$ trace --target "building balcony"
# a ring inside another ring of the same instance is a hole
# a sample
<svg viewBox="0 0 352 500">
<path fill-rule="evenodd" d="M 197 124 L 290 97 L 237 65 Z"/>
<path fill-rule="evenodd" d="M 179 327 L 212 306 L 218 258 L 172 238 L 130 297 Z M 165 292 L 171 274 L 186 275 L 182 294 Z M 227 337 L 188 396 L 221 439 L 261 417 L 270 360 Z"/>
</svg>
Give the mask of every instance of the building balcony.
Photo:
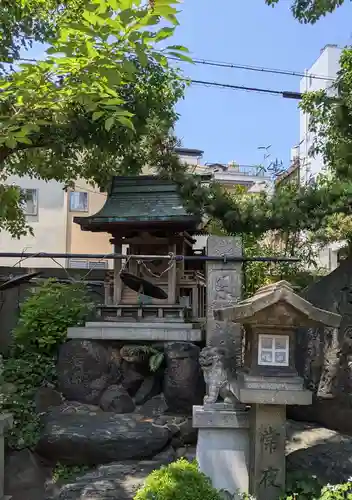
<svg viewBox="0 0 352 500">
<path fill-rule="evenodd" d="M 225 185 L 242 185 L 250 187 L 256 184 L 270 184 L 272 181 L 271 173 L 266 171 L 264 167 L 253 165 L 234 165 L 212 164 L 208 165 L 200 166 L 196 168 L 194 173 L 201 175 L 207 174 L 211 174 L 214 180 Z"/>
</svg>

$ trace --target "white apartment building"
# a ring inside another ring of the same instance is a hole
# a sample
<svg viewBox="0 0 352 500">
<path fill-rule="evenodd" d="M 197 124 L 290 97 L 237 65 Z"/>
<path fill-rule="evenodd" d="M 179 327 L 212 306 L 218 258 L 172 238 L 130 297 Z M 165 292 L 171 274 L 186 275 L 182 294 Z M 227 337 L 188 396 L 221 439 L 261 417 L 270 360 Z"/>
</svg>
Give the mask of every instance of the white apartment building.
<svg viewBox="0 0 352 500">
<path fill-rule="evenodd" d="M 27 193 L 27 201 L 25 207 L 27 218 L 33 229 L 34 235 L 27 235 L 18 239 L 12 238 L 8 232 L 0 232 L 0 252 L 27 253 L 37 253 L 106 254 L 112 252 L 112 246 L 110 242 L 110 235 L 103 233 L 94 233 L 82 231 L 78 225 L 73 222 L 74 216 L 81 215 L 87 216 L 98 212 L 104 204 L 106 199 L 106 194 L 89 185 L 83 180 L 77 182 L 75 191 L 65 189 L 64 185 L 54 181 L 46 182 L 39 179 L 12 176 L 7 179 L 7 183 L 20 186 Z M 244 166 L 233 164 L 225 165 L 217 164 L 201 165 L 203 151 L 195 149 L 177 148 L 177 152 L 181 159 L 190 166 L 190 170 L 198 174 L 211 174 L 214 178 L 228 189 L 236 185 L 243 185 L 254 192 L 266 189 L 271 180 L 266 173 L 258 167 Z M 112 261 L 88 259 L 59 259 L 55 262 L 50 259 L 37 257 L 23 260 L 22 267 L 41 268 L 62 266 L 76 268 L 111 267 Z M 14 266 L 21 258 L 0 257 L 0 266 Z M 196 247 L 203 248 L 207 238 L 199 236 Z"/>
<path fill-rule="evenodd" d="M 320 55 L 311 67 L 305 71 L 306 76 L 300 80 L 300 92 L 304 92 L 315 91 L 324 89 L 333 93 L 332 85 L 337 75 L 339 68 L 339 61 L 342 49 L 336 45 L 326 45 L 321 51 Z M 313 157 L 309 156 L 309 151 L 313 143 L 314 136 L 309 131 L 309 116 L 300 110 L 300 143 L 299 147 L 300 163 L 300 180 L 304 185 L 321 172 L 324 167 L 323 161 L 320 155 Z"/>
<path fill-rule="evenodd" d="M 305 71 L 306 76 L 300 80 L 300 93 L 324 89 L 333 94 L 334 90 L 332 86 L 340 67 L 339 61 L 342 49 L 336 45 L 329 44 L 322 49 L 320 55 L 311 67 Z M 306 184 L 315 179 L 318 174 L 324 169 L 324 163 L 321 155 L 311 156 L 309 152 L 314 140 L 314 135 L 309 130 L 309 116 L 300 110 L 300 134 L 299 155 L 299 177 L 301 184 Z M 338 250 L 346 244 L 343 242 L 338 242 L 329 245 L 321 251 L 319 257 L 320 265 L 331 271 L 337 267 L 338 263 Z"/>
</svg>

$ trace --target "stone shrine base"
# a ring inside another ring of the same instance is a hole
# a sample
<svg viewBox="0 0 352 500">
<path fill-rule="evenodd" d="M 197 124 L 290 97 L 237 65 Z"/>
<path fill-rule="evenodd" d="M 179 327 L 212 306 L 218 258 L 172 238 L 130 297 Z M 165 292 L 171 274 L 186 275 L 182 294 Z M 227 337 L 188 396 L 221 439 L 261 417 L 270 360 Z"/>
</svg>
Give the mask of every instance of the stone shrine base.
<svg viewBox="0 0 352 500">
<path fill-rule="evenodd" d="M 131 322 L 118 321 L 114 322 L 87 322 L 84 327 L 74 327 L 68 328 L 67 339 L 115 340 L 142 341 L 176 341 L 199 342 L 203 341 L 203 331 L 199 328 L 194 328 L 193 323 L 175 322 Z"/>
<path fill-rule="evenodd" d="M 219 490 L 223 489 L 232 494 L 248 492 L 249 480 L 249 423 L 248 412 L 244 410 L 238 410 L 230 405 L 216 403 L 212 405 L 198 406 L 193 406 L 193 427 L 198 428 L 197 459 L 200 470 L 211 478 L 213 486 Z"/>
</svg>

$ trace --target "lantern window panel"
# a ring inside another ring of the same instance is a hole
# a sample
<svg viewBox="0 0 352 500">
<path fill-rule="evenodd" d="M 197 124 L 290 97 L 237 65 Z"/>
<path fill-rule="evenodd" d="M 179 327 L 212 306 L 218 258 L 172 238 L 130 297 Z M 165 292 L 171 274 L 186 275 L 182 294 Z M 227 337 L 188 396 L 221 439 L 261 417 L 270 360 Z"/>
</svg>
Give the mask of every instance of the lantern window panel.
<svg viewBox="0 0 352 500">
<path fill-rule="evenodd" d="M 289 366 L 289 335 L 279 335 L 259 334 L 258 355 L 258 365 L 263 366 Z"/>
</svg>

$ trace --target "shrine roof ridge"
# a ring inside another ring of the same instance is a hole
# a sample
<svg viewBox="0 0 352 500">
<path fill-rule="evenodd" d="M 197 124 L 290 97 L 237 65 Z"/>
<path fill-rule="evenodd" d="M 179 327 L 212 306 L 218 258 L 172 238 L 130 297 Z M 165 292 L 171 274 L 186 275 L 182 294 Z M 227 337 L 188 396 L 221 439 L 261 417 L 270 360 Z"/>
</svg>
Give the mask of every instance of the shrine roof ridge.
<svg viewBox="0 0 352 500">
<path fill-rule="evenodd" d="M 113 176 L 106 201 L 102 209 L 95 214 L 87 217 L 74 217 L 74 222 L 80 225 L 83 230 L 94 231 L 105 231 L 109 232 L 113 225 L 125 226 L 129 225 L 135 227 L 139 224 L 151 223 L 155 225 L 166 224 L 177 224 L 181 227 L 193 231 L 199 228 L 201 220 L 197 215 L 188 212 L 184 206 L 177 189 L 177 185 L 171 180 L 149 175 L 144 176 Z"/>
<path fill-rule="evenodd" d="M 284 303 L 290 306 L 304 317 L 310 322 L 317 323 L 332 327 L 339 327 L 341 320 L 341 315 L 316 307 L 305 299 L 295 293 L 291 285 L 286 281 L 283 280 L 276 283 L 262 287 L 251 297 L 244 300 L 233 306 L 215 310 L 214 315 L 215 319 L 220 320 L 229 320 L 241 323 L 249 323 L 254 322 L 257 314 L 266 309 L 272 308 L 275 304 Z"/>
</svg>

